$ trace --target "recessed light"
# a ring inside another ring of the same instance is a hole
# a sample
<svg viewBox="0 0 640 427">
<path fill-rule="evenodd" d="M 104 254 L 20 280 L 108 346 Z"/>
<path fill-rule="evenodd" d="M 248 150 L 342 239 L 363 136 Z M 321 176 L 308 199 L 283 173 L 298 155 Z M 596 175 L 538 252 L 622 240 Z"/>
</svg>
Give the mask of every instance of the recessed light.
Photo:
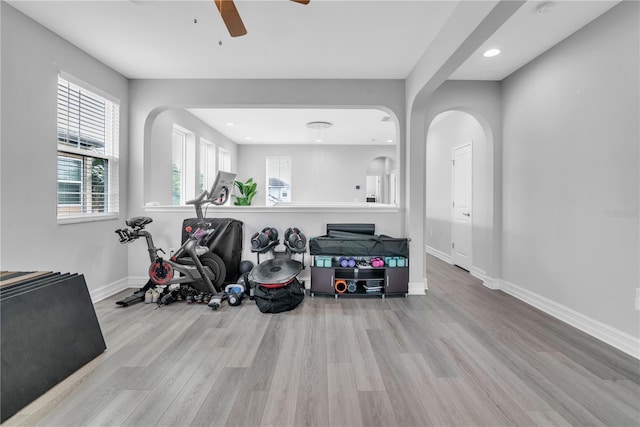
<svg viewBox="0 0 640 427">
<path fill-rule="evenodd" d="M 234 126 L 235 126 L 235 124 L 231 122 L 227 122 L 226 125 L 231 127 Z"/>
<path fill-rule="evenodd" d="M 306 123 L 306 126 L 311 129 L 327 129 L 333 126 L 333 124 L 329 122 L 323 121 L 314 121 Z"/>
<path fill-rule="evenodd" d="M 483 56 L 489 58 L 489 57 L 493 57 L 498 55 L 501 53 L 500 49 L 494 48 L 486 50 L 483 54 Z"/>
<path fill-rule="evenodd" d="M 251 140 L 251 136 L 247 136 L 246 135 L 245 140 Z"/>
<path fill-rule="evenodd" d="M 388 139 L 387 142 L 387 143 L 391 143 L 394 141 L 392 139 Z"/>
</svg>

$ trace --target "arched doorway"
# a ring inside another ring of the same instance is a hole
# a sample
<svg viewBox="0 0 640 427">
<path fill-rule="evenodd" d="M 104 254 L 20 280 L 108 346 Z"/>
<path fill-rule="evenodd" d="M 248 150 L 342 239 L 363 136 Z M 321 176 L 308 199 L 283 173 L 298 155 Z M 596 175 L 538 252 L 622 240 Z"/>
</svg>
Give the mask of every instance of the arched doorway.
<svg viewBox="0 0 640 427">
<path fill-rule="evenodd" d="M 449 263 L 459 265 L 487 283 L 487 272 L 492 266 L 493 193 L 493 143 L 490 129 L 482 117 L 477 114 L 461 109 L 451 109 L 442 112 L 434 117 L 428 128 L 426 141 L 425 232 L 425 245 L 427 252 Z M 460 188 L 463 183 L 460 158 L 456 167 L 453 161 L 454 157 L 467 149 L 469 153 L 469 188 Z M 469 203 L 462 212 L 462 218 L 457 210 L 454 201 L 457 197 L 459 209 L 461 194 L 468 190 L 470 196 Z M 459 254 L 460 249 L 468 254 L 466 261 Z M 469 220 L 465 226 L 459 219 Z M 462 244 L 468 246 L 461 249 Z"/>
</svg>

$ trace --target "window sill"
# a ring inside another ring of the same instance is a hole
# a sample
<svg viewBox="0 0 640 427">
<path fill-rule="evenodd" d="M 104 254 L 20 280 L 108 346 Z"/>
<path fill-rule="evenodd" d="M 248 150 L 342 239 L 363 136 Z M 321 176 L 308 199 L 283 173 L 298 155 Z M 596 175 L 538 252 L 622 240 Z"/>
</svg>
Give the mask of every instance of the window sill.
<svg viewBox="0 0 640 427">
<path fill-rule="evenodd" d="M 212 212 L 239 213 L 239 212 L 250 213 L 273 213 L 280 212 L 287 213 L 310 212 L 316 213 L 321 212 L 374 212 L 383 213 L 396 212 L 400 211 L 400 207 L 393 205 L 370 203 L 357 203 L 305 204 L 301 203 L 276 206 L 210 206 L 208 214 Z M 145 212 L 185 212 L 194 213 L 194 208 L 190 205 L 179 206 L 161 205 L 148 205 L 144 207 Z"/>
<path fill-rule="evenodd" d="M 119 219 L 119 215 L 116 213 L 110 213 L 106 214 L 98 214 L 75 216 L 61 217 L 57 219 L 58 224 L 61 225 L 92 222 L 105 221 Z"/>
</svg>

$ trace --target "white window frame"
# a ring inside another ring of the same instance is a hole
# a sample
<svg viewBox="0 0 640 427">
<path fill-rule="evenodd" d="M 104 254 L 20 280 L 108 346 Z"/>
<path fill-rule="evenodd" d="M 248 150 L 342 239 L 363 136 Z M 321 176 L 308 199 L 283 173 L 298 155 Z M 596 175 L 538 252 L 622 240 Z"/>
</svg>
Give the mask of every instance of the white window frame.
<svg viewBox="0 0 640 427">
<path fill-rule="evenodd" d="M 119 215 L 119 100 L 65 73 L 58 74 L 57 89 L 57 154 L 56 158 L 57 182 L 56 210 L 58 223 L 71 223 L 113 218 Z M 64 179 L 58 180 L 62 171 L 58 170 L 61 158 L 66 158 L 81 162 L 82 172 L 80 193 L 76 193 L 80 200 L 80 204 L 68 203 L 58 203 L 65 193 L 59 191 L 60 185 L 65 183 Z M 97 193 L 92 181 L 96 176 L 92 166 L 93 160 L 101 160 L 107 171 L 97 177 L 102 180 L 105 189 Z"/>
<path fill-rule="evenodd" d="M 231 172 L 231 152 L 227 149 L 223 147 L 218 147 L 218 170 L 227 172 Z"/>
<path fill-rule="evenodd" d="M 271 197 L 274 187 L 271 186 L 271 178 L 276 178 L 281 180 L 285 178 L 289 180 L 285 199 L 280 202 L 290 203 L 292 200 L 292 177 L 293 173 L 292 158 L 291 156 L 266 156 L 265 167 L 266 176 L 265 177 L 266 188 L 265 195 L 265 206 L 275 206 L 279 201 Z M 277 162 L 276 164 L 278 171 L 275 177 L 271 172 L 270 162 Z M 288 170 L 284 173 L 282 169 L 288 163 Z"/>
<path fill-rule="evenodd" d="M 176 205 L 173 180 L 173 166 L 175 163 L 173 156 L 179 152 L 181 156 L 180 163 L 180 184 L 179 205 L 185 205 L 187 200 L 195 199 L 197 186 L 196 177 L 196 161 L 195 134 L 191 131 L 181 126 L 174 123 L 173 127 L 172 144 L 172 168 L 171 172 L 172 176 L 171 200 L 173 205 Z"/>
<path fill-rule="evenodd" d="M 200 138 L 199 163 L 198 185 L 200 193 L 205 190 L 209 190 L 213 183 L 217 172 L 216 161 L 216 145 L 212 142 L 203 137 Z"/>
</svg>

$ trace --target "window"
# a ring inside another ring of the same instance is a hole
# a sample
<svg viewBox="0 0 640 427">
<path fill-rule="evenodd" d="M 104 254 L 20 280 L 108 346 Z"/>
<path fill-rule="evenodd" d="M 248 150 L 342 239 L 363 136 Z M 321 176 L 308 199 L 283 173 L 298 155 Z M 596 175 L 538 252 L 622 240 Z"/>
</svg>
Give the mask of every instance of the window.
<svg viewBox="0 0 640 427">
<path fill-rule="evenodd" d="M 184 204 L 185 182 L 183 174 L 185 169 L 184 154 L 186 143 L 186 135 L 175 127 L 173 131 L 172 154 L 172 205 L 180 205 Z"/>
<path fill-rule="evenodd" d="M 196 186 L 195 173 L 195 134 L 192 132 L 175 124 L 173 127 L 172 152 L 172 205 L 184 205 L 186 201 L 195 198 L 195 190 Z"/>
<path fill-rule="evenodd" d="M 291 156 L 266 156 L 266 166 L 268 189 L 266 196 L 266 206 L 273 206 L 279 203 L 291 202 Z"/>
<path fill-rule="evenodd" d="M 57 219 L 94 216 L 108 214 L 117 214 L 119 210 L 118 165 L 119 105 L 117 101 L 113 101 L 75 84 L 59 75 L 58 81 L 57 108 Z"/>
<path fill-rule="evenodd" d="M 200 138 L 199 182 L 199 192 L 201 193 L 206 190 L 209 190 L 210 186 L 212 185 L 216 175 L 215 154 L 215 145 L 204 138 Z"/>
<path fill-rule="evenodd" d="M 231 172 L 231 156 L 230 151 L 222 147 L 219 147 L 219 170 L 222 171 Z"/>
</svg>

